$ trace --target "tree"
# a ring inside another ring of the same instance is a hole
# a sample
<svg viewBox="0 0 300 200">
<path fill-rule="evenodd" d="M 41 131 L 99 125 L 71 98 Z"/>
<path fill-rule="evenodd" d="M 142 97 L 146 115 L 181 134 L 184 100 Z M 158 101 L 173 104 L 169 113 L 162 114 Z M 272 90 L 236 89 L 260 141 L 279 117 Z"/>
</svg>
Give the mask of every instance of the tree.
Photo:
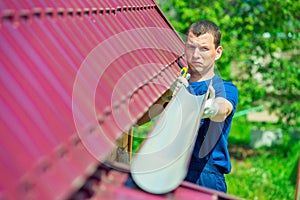
<svg viewBox="0 0 300 200">
<path fill-rule="evenodd" d="M 239 91 L 239 110 L 248 108 L 260 105 L 264 105 L 269 111 L 277 114 L 280 118 L 279 123 L 283 125 L 283 128 L 300 125 L 300 69 L 299 65 L 300 57 L 300 6 L 299 2 L 291 0 L 284 1 L 278 0 L 246 0 L 242 1 L 234 0 L 221 1 L 217 0 L 159 0 L 158 3 L 176 30 L 181 33 L 185 34 L 190 24 L 201 19 L 209 19 L 219 25 L 223 33 L 222 44 L 224 50 L 222 58 L 217 63 L 218 69 L 224 78 L 231 79 L 237 84 Z"/>
</svg>

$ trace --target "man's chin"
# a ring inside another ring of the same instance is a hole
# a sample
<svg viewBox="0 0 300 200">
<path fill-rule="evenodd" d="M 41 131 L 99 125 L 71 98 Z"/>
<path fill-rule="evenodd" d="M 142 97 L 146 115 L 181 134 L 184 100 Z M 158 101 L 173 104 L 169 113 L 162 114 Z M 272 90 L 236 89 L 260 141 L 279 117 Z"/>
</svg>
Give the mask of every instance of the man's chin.
<svg viewBox="0 0 300 200">
<path fill-rule="evenodd" d="M 189 71 L 192 71 L 196 73 L 198 72 L 199 73 L 203 72 L 205 69 L 203 67 L 199 66 L 194 66 L 194 65 L 190 67 L 189 66 Z"/>
</svg>

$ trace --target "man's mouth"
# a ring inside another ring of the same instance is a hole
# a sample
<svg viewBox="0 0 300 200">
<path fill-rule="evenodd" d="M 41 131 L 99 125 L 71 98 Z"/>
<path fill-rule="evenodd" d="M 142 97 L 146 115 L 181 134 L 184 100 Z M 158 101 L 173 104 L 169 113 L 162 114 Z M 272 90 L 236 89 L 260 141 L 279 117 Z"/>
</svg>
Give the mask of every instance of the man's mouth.
<svg viewBox="0 0 300 200">
<path fill-rule="evenodd" d="M 194 65 L 201 65 L 203 63 L 199 61 L 192 61 L 190 62 Z"/>
</svg>

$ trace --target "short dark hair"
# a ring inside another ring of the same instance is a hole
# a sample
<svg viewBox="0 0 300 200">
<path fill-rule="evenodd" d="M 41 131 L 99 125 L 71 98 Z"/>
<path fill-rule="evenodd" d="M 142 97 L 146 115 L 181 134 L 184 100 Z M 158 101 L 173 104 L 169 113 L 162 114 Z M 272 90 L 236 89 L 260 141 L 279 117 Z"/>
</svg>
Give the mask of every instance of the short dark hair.
<svg viewBox="0 0 300 200">
<path fill-rule="evenodd" d="M 191 32 L 198 37 L 198 36 L 202 35 L 206 33 L 209 33 L 213 35 L 214 39 L 214 42 L 216 49 L 219 45 L 220 47 L 221 37 L 221 32 L 218 26 L 214 23 L 208 20 L 201 20 L 192 24 L 189 28 L 187 34 L 188 34 Z"/>
</svg>

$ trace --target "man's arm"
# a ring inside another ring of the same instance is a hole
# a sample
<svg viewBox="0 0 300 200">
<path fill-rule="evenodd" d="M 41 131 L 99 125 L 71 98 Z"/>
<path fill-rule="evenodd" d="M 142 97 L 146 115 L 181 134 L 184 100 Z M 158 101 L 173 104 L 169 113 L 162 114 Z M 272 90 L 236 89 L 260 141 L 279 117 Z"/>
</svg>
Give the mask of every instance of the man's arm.
<svg viewBox="0 0 300 200">
<path fill-rule="evenodd" d="M 146 123 L 150 121 L 152 119 L 160 114 L 163 110 L 167 102 L 168 103 L 170 101 L 174 94 L 175 96 L 178 91 L 179 91 L 180 87 L 184 86 L 187 87 L 189 86 L 188 80 L 186 78 L 182 77 L 178 77 L 177 79 L 163 95 L 155 102 L 141 118 L 137 121 L 137 125 L 141 125 Z"/>
<path fill-rule="evenodd" d="M 209 97 L 206 102 L 205 105 L 204 109 L 203 118 L 210 118 L 212 121 L 217 122 L 221 122 L 225 121 L 228 116 L 230 115 L 233 110 L 233 106 L 231 102 L 223 97 L 216 97 L 215 99 L 215 89 L 214 89 L 211 84 L 209 87 Z"/>
<path fill-rule="evenodd" d="M 210 117 L 211 120 L 215 122 L 221 122 L 225 121 L 225 120 L 231 113 L 233 109 L 233 107 L 231 103 L 229 101 L 222 97 L 218 97 L 214 99 L 214 103 L 216 103 L 218 107 L 218 111 L 217 112 L 214 116 Z"/>
<path fill-rule="evenodd" d="M 169 101 L 172 96 L 172 92 L 171 90 L 167 90 L 150 108 L 147 111 L 137 122 L 137 125 L 142 125 L 148 122 L 152 119 L 157 116 L 163 111 L 165 103 L 169 102 Z"/>
</svg>

